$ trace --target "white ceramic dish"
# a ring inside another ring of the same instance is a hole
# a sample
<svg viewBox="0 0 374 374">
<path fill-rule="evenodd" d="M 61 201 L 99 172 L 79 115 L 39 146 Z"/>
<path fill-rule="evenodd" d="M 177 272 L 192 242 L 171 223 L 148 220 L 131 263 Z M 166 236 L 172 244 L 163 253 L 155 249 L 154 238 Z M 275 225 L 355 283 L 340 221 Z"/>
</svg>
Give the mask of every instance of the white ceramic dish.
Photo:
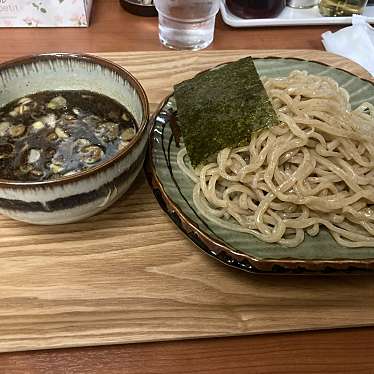
<svg viewBox="0 0 374 374">
<path fill-rule="evenodd" d="M 352 17 L 325 17 L 321 16 L 318 10 L 318 6 L 306 9 L 298 9 L 286 7 L 278 17 L 262 19 L 243 19 L 232 14 L 227 7 L 225 0 L 221 0 L 221 4 L 220 8 L 223 20 L 227 24 L 233 27 L 257 27 L 280 26 L 320 25 L 335 24 L 351 24 L 352 20 Z M 374 4 L 366 7 L 363 15 L 368 17 L 370 23 L 374 23 Z"/>
</svg>

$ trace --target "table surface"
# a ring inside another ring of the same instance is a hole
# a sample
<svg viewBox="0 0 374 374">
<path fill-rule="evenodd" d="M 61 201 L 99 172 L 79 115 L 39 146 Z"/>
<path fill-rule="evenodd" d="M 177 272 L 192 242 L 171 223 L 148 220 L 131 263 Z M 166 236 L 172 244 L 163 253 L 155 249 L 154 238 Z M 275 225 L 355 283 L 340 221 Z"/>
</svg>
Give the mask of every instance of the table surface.
<svg viewBox="0 0 374 374">
<path fill-rule="evenodd" d="M 208 339 L 84 348 L 43 351 L 8 353 L 0 354 L 0 373 L 80 373 L 180 373 L 299 373 L 374 373 L 374 356 L 370 354 L 374 349 L 374 328 L 351 329 L 285 334 L 272 334 L 232 338 Z M 157 38 L 157 20 L 153 18 L 143 18 L 128 14 L 120 8 L 117 0 L 96 0 L 94 7 L 91 26 L 86 29 L 0 29 L 0 52 L 3 60 L 27 54 L 55 51 L 84 52 L 129 51 L 162 50 Z M 235 29 L 226 26 L 218 16 L 214 43 L 209 49 L 323 49 L 320 35 L 327 30 L 335 31 L 339 28 L 326 26 L 273 28 Z"/>
</svg>

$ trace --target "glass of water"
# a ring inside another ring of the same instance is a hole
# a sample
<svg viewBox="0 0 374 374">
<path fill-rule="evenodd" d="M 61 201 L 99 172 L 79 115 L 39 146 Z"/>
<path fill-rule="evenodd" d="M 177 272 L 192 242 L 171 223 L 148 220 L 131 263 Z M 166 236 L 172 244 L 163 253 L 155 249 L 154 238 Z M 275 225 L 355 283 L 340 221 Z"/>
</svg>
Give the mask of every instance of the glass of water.
<svg viewBox="0 0 374 374">
<path fill-rule="evenodd" d="M 215 17 L 218 12 L 220 0 L 155 0 L 154 2 L 158 12 L 159 22 L 159 36 L 161 43 L 167 47 L 177 49 L 199 50 L 205 48 L 211 44 L 214 37 Z"/>
</svg>

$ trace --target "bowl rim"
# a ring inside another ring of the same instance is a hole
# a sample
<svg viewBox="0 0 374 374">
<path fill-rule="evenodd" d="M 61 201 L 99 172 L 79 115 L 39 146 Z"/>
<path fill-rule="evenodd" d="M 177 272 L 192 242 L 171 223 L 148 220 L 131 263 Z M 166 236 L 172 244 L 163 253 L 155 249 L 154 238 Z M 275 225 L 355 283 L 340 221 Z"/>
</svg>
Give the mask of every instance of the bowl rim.
<svg viewBox="0 0 374 374">
<path fill-rule="evenodd" d="M 138 80 L 127 70 L 120 65 L 108 59 L 91 54 L 60 52 L 50 52 L 48 53 L 34 54 L 20 57 L 0 63 L 0 73 L 7 69 L 11 69 L 16 67 L 41 61 L 56 60 L 72 60 L 90 62 L 116 72 L 121 78 L 126 79 L 136 91 L 141 102 L 143 118 L 141 123 L 137 123 L 138 130 L 134 138 L 130 141 L 129 145 L 105 161 L 84 171 L 82 171 L 70 176 L 63 176 L 56 179 L 37 181 L 21 181 L 9 179 L 4 179 L 0 178 L 0 188 L 7 188 L 16 187 L 18 188 L 55 186 L 80 181 L 107 169 L 117 162 L 123 159 L 128 155 L 135 145 L 139 143 L 145 134 L 149 123 L 149 118 L 150 114 L 149 103 L 145 90 Z"/>
</svg>

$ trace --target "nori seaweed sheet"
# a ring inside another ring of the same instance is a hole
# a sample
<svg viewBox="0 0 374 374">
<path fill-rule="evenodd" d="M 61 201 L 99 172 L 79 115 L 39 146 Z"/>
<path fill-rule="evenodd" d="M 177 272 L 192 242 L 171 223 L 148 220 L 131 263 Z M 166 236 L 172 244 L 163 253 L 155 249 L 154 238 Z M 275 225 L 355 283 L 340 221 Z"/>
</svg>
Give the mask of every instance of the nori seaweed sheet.
<svg viewBox="0 0 374 374">
<path fill-rule="evenodd" d="M 233 147 L 248 143 L 252 132 L 263 128 L 267 128 L 279 123 L 278 118 L 267 95 L 251 57 L 247 57 L 227 64 L 198 75 L 191 79 L 178 84 L 174 88 L 174 94 L 176 101 L 178 122 L 191 163 L 194 167 L 205 161 L 209 156 L 226 147 Z"/>
</svg>

